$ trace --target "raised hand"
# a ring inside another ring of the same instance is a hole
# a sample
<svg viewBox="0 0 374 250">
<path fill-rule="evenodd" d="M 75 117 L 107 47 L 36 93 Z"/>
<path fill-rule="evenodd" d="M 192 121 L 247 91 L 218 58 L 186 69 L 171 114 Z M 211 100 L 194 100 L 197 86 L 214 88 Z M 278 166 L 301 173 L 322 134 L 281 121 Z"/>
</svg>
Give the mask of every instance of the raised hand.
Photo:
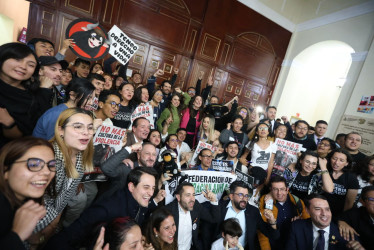
<svg viewBox="0 0 374 250">
<path fill-rule="evenodd" d="M 206 189 L 203 193 L 204 197 L 210 201 L 211 202 L 216 202 L 217 200 L 216 194 L 215 194 L 211 191 L 209 189 L 208 185 L 206 185 Z"/>
<path fill-rule="evenodd" d="M 164 75 L 164 71 L 160 69 L 157 69 L 157 70 L 154 74 L 155 78 L 156 77 Z"/>
</svg>

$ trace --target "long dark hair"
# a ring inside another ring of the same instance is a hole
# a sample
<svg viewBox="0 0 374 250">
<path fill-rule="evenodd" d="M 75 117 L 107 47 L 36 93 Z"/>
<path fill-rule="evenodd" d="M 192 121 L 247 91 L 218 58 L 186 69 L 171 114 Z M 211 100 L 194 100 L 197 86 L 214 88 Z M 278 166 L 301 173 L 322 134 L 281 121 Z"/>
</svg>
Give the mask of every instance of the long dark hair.
<svg viewBox="0 0 374 250">
<path fill-rule="evenodd" d="M 13 42 L 11 43 L 7 43 L 0 46 L 0 70 L 2 70 L 3 63 L 7 60 L 10 59 L 22 59 L 30 55 L 34 55 L 36 62 L 36 67 L 32 77 L 29 79 L 22 81 L 21 84 L 26 90 L 29 90 L 33 92 L 37 90 L 39 87 L 40 83 L 36 80 L 38 75 L 39 69 L 38 57 L 37 56 L 34 51 L 24 44 Z"/>
<path fill-rule="evenodd" d="M 174 240 L 172 244 L 164 243 L 163 247 L 160 245 L 162 244 L 160 238 L 155 236 L 153 229 L 160 231 L 161 224 L 166 218 L 170 216 L 173 217 L 172 213 L 164 207 L 161 207 L 152 213 L 149 219 L 145 229 L 143 235 L 145 235 L 147 243 L 152 243 L 153 247 L 157 250 L 166 249 L 178 249 L 178 245 L 177 243 L 178 241 L 176 235 L 174 236 Z"/>
<path fill-rule="evenodd" d="M 306 156 L 310 156 L 318 158 L 317 159 L 317 165 L 315 169 L 310 175 L 313 175 L 318 172 L 319 166 L 319 157 L 316 151 L 306 150 L 306 151 L 302 153 L 300 157 L 298 159 L 294 168 L 300 172 L 301 172 L 302 168 L 302 166 L 301 161 L 305 159 Z"/>
<path fill-rule="evenodd" d="M 188 108 L 189 108 L 190 119 L 191 118 L 192 118 L 196 116 L 198 112 L 199 116 L 199 120 L 197 121 L 201 121 L 203 116 L 203 98 L 199 95 L 194 96 L 191 100 L 190 100 Z M 195 100 L 198 96 L 199 97 L 202 99 L 202 104 L 198 110 L 196 110 L 193 108 L 193 104 Z"/>
<path fill-rule="evenodd" d="M 109 243 L 110 249 L 119 249 L 123 242 L 127 241 L 126 240 L 127 233 L 134 227 L 139 227 L 134 220 L 129 217 L 120 217 L 115 219 L 110 223 L 106 226 L 105 235 L 104 240 L 105 238 L 105 242 Z"/>
<path fill-rule="evenodd" d="M 173 114 L 172 111 L 172 99 L 176 96 L 178 96 L 180 101 L 180 103 L 178 107 L 176 107 L 178 112 L 179 117 L 181 116 L 181 112 L 184 108 L 185 109 L 184 101 L 184 97 L 181 95 L 175 92 L 176 93 L 173 93 L 169 102 L 166 107 L 167 108 L 168 108 L 171 114 Z"/>
<path fill-rule="evenodd" d="M 12 141 L 6 144 L 0 151 L 0 190 L 2 194 L 6 197 L 10 204 L 12 208 L 20 206 L 23 203 L 17 197 L 5 179 L 4 174 L 12 168 L 12 165 L 33 147 L 38 146 L 47 146 L 54 154 L 54 151 L 51 143 L 44 139 L 27 136 L 28 137 L 19 138 Z M 53 178 L 46 190 L 49 195 L 54 196 L 55 194 L 55 178 Z M 41 203 L 42 197 L 38 198 L 40 199 L 35 199 L 35 201 Z"/>
<path fill-rule="evenodd" d="M 331 160 L 332 156 L 336 153 L 341 153 L 345 155 L 347 159 L 348 165 L 343 168 L 342 171 L 345 172 L 346 172 L 351 169 L 352 164 L 353 160 L 351 155 L 350 154 L 347 150 L 340 148 L 338 148 L 333 150 L 328 154 L 327 159 L 328 159 L 327 166 L 329 172 L 332 172 Z"/>
<path fill-rule="evenodd" d="M 66 102 L 70 100 L 70 94 L 71 90 L 76 96 L 76 104 L 78 108 L 80 108 L 86 104 L 88 98 L 91 94 L 93 97 L 93 93 L 95 90 L 95 88 L 93 84 L 86 79 L 76 77 L 71 80 L 66 88 Z"/>
<path fill-rule="evenodd" d="M 374 160 L 374 155 L 370 156 L 368 156 L 362 161 L 358 164 L 357 163 L 353 170 L 356 174 L 356 175 L 360 175 L 362 179 L 368 182 L 370 181 L 371 176 L 373 176 L 373 174 L 369 172 L 369 167 L 370 161 Z M 373 182 L 372 184 L 374 184 Z"/>
<path fill-rule="evenodd" d="M 146 89 L 148 93 L 148 91 L 147 87 L 143 86 L 136 88 L 134 92 L 134 96 L 133 98 L 135 105 L 141 105 L 139 104 L 143 103 L 142 98 L 142 90 L 145 89 Z M 149 102 L 149 97 L 148 100 Z M 148 94 L 149 96 L 149 93 Z"/>
<path fill-rule="evenodd" d="M 259 137 L 258 132 L 257 134 L 260 125 L 266 125 L 270 130 L 270 128 L 269 124 L 268 124 L 264 122 L 261 122 L 257 124 L 255 128 L 255 132 L 248 147 L 249 150 L 251 151 L 253 148 L 255 143 L 259 141 Z"/>
</svg>

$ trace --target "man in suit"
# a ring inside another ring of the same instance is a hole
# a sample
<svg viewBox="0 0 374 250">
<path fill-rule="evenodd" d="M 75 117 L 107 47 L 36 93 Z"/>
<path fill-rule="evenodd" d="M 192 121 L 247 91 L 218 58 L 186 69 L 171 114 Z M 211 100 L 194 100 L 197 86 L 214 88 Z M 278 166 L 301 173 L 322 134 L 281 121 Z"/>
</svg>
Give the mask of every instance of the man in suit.
<svg viewBox="0 0 374 250">
<path fill-rule="evenodd" d="M 373 248 L 374 244 L 374 186 L 372 185 L 363 188 L 361 194 L 361 201 L 362 206 L 359 208 L 355 207 L 349 210 L 344 212 L 340 217 L 339 222 L 339 226 L 345 239 L 349 239 L 350 235 L 352 240 L 355 232 L 360 236 L 360 240 L 364 248 L 367 249 Z M 349 224 L 352 228 L 342 227 L 342 221 Z"/>
<path fill-rule="evenodd" d="M 147 119 L 143 117 L 140 117 L 135 119 L 132 125 L 132 131 L 127 133 L 127 141 L 125 146 L 130 146 L 138 142 L 144 143 L 142 142 L 147 138 L 150 131 L 150 123 Z"/>
<path fill-rule="evenodd" d="M 269 133 L 270 135 L 274 135 L 274 132 L 278 124 L 275 119 L 276 119 L 277 108 L 274 106 L 267 106 L 265 112 L 266 110 L 266 116 L 268 120 L 269 118 L 270 125 L 270 129 Z"/>
<path fill-rule="evenodd" d="M 321 195 L 316 194 L 308 196 L 305 200 L 305 204 L 310 215 L 310 219 L 294 221 L 291 226 L 290 235 L 286 248 L 288 250 L 323 250 L 330 249 L 328 250 L 341 249 L 363 249 L 358 241 L 354 241 L 348 242 L 340 235 L 338 226 L 333 222 L 331 220 L 332 216 L 329 204 L 326 198 Z"/>
<path fill-rule="evenodd" d="M 243 235 L 239 239 L 240 244 L 247 249 L 254 249 L 257 241 L 257 230 L 261 231 L 267 237 L 275 240 L 280 236 L 279 232 L 276 228 L 276 222 L 272 213 L 265 213 L 268 223 L 264 222 L 258 209 L 252 205 L 248 204 L 249 194 L 249 187 L 242 181 L 234 181 L 230 186 L 229 200 L 221 202 L 219 206 L 220 208 L 220 223 L 229 218 L 237 218 L 243 231 Z"/>
<path fill-rule="evenodd" d="M 329 124 L 325 121 L 323 120 L 318 120 L 315 125 L 315 133 L 313 134 L 308 135 L 308 137 L 314 141 L 316 148 L 318 145 L 325 136 L 324 136 L 327 131 L 328 125 Z"/>
<path fill-rule="evenodd" d="M 195 190 L 192 184 L 187 182 L 183 182 L 178 187 L 176 191 L 175 200 L 167 205 L 166 208 L 172 212 L 176 224 L 178 239 L 178 250 L 203 249 L 198 240 L 198 234 L 201 220 L 207 221 L 211 223 L 217 223 L 220 217 L 219 212 L 218 202 L 215 194 L 208 190 L 203 194 L 211 202 L 211 211 L 210 211 L 195 200 Z"/>
</svg>

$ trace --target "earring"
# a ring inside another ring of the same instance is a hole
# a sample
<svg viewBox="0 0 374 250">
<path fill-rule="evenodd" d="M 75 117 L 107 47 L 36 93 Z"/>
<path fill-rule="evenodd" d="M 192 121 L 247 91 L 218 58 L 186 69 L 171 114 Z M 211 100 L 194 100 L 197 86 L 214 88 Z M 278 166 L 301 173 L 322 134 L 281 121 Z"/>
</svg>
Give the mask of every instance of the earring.
<svg viewBox="0 0 374 250">
<path fill-rule="evenodd" d="M 156 234 L 155 236 L 157 239 L 158 235 L 158 234 Z"/>
</svg>

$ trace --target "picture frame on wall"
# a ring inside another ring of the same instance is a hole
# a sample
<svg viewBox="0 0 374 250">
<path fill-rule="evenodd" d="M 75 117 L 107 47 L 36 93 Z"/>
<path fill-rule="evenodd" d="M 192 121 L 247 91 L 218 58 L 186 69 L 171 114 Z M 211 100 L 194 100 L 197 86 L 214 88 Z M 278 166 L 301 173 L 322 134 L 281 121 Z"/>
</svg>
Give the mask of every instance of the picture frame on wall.
<svg viewBox="0 0 374 250">
<path fill-rule="evenodd" d="M 142 65 L 143 61 L 143 56 L 136 54 L 135 56 L 134 54 L 133 62 L 137 64 Z"/>
<path fill-rule="evenodd" d="M 242 90 L 242 88 L 238 87 L 235 88 L 235 93 L 236 95 L 240 95 Z"/>
<path fill-rule="evenodd" d="M 154 59 L 152 59 L 151 62 L 151 67 L 155 69 L 158 69 L 159 65 L 159 61 Z"/>
<path fill-rule="evenodd" d="M 250 98 L 251 92 L 252 91 L 246 91 L 245 93 L 245 97 L 248 98 Z"/>
<path fill-rule="evenodd" d="M 253 95 L 253 99 L 254 101 L 258 101 L 259 97 L 259 94 L 258 93 L 254 93 Z"/>
<path fill-rule="evenodd" d="M 163 68 L 164 73 L 169 73 L 169 75 L 172 71 L 173 66 L 169 64 L 165 63 L 164 64 L 164 70 Z"/>
<path fill-rule="evenodd" d="M 233 88 L 233 86 L 229 84 L 227 84 L 226 89 L 227 92 L 232 92 Z"/>
</svg>

